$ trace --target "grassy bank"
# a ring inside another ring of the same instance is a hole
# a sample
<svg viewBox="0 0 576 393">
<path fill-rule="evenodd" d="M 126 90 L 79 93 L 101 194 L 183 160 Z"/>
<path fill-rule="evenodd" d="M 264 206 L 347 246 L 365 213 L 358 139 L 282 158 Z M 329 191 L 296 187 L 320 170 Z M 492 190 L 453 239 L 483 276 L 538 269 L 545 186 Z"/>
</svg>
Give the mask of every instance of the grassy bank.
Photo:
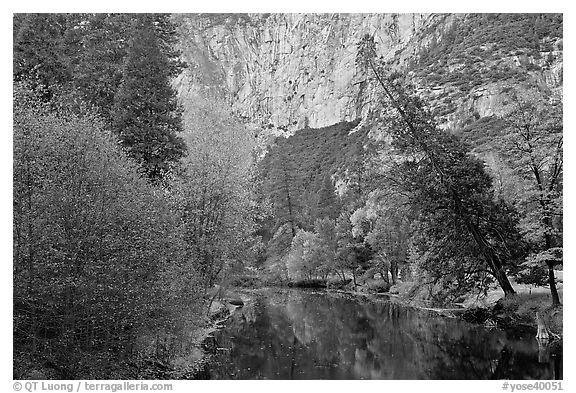
<svg viewBox="0 0 576 393">
<path fill-rule="evenodd" d="M 503 293 L 498 287 L 491 287 L 485 294 L 477 295 L 472 294 L 463 298 L 460 302 L 443 306 L 431 306 L 421 297 L 415 296 L 414 283 L 399 283 L 391 288 L 390 293 L 404 303 L 414 307 L 436 311 L 442 314 L 460 317 L 470 322 L 479 323 L 509 329 L 520 329 L 533 331 L 535 335 L 537 330 L 536 311 L 542 316 L 551 332 L 563 337 L 563 306 L 553 308 L 549 289 L 545 287 L 536 287 L 512 281 L 516 295 L 505 299 Z M 559 281 L 558 288 L 561 302 L 563 298 L 563 284 Z"/>
</svg>

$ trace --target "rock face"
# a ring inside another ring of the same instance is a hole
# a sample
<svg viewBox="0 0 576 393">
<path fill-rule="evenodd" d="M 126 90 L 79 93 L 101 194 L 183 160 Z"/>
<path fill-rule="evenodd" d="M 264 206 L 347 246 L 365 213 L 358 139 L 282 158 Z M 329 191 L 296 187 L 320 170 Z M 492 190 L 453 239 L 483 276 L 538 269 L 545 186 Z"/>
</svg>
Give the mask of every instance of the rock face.
<svg viewBox="0 0 576 393">
<path fill-rule="evenodd" d="M 241 116 L 263 125 L 270 124 L 280 128 L 299 129 L 308 126 L 317 128 L 360 117 L 364 100 L 360 84 L 365 78 L 355 64 L 357 43 L 365 33 L 375 34 L 379 43 L 379 53 L 387 58 L 392 57 L 396 49 L 403 48 L 421 27 L 429 16 L 408 14 L 398 15 L 339 14 L 323 15 L 289 14 L 209 16 L 195 15 L 177 17 L 181 23 L 182 48 L 185 59 L 191 66 L 188 74 L 182 76 L 178 83 L 180 94 L 184 95 L 201 90 L 219 91 L 228 95 L 237 113 Z"/>
<path fill-rule="evenodd" d="M 467 14 L 195 14 L 174 16 L 180 26 L 181 47 L 184 58 L 191 67 L 175 82 L 182 99 L 205 93 L 219 94 L 227 97 L 237 115 L 258 126 L 292 131 L 306 127 L 317 128 L 362 117 L 371 102 L 369 84 L 364 83 L 366 76 L 356 64 L 356 45 L 365 34 L 374 35 L 379 55 L 390 62 L 392 68 L 408 72 L 416 83 L 422 82 L 427 69 L 420 69 L 421 73 L 410 71 L 415 69 L 415 62 L 424 50 L 443 40 L 453 26 L 459 23 L 466 24 Z M 477 84 L 469 91 L 463 92 L 456 87 L 447 90 L 442 84 L 434 86 L 427 80 L 425 93 L 437 104 L 444 127 L 461 126 L 471 115 L 481 117 L 498 114 L 507 98 L 503 90 L 507 85 L 498 79 Z M 562 74 L 561 38 L 551 43 L 551 48 L 541 56 L 519 53 L 486 62 L 483 66 L 494 67 L 528 68 L 531 80 L 549 87 L 555 95 L 561 94 Z M 464 66 L 456 61 L 444 65 L 449 72 L 457 72 Z"/>
</svg>

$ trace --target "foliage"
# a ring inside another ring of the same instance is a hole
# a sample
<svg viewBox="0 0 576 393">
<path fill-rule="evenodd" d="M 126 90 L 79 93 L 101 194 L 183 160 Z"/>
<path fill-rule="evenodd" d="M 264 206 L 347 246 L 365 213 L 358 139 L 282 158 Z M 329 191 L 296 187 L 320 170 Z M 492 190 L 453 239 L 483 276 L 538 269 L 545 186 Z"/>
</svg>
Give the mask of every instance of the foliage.
<svg viewBox="0 0 576 393">
<path fill-rule="evenodd" d="M 318 240 L 318 253 L 317 257 L 322 266 L 322 274 L 327 275 L 334 272 L 336 268 L 338 249 L 338 237 L 337 237 L 335 221 L 327 217 L 316 220 L 314 227 Z"/>
<path fill-rule="evenodd" d="M 154 31 L 154 21 L 152 17 L 141 15 L 134 20 L 131 28 L 132 34 L 123 70 L 122 82 L 115 96 L 111 115 L 113 128 L 129 155 L 141 164 L 146 174 L 153 180 L 159 179 L 170 170 L 171 166 L 184 155 L 185 146 L 183 140 L 177 134 L 182 130 L 181 109 L 178 104 L 175 92 L 170 85 L 169 61 L 162 52 L 160 42 Z"/>
<path fill-rule="evenodd" d="M 437 83 L 444 84 L 451 81 L 445 79 L 450 77 L 457 78 L 461 73 L 470 75 L 472 71 L 472 66 L 480 71 L 477 77 L 490 79 L 495 69 L 484 68 L 484 62 L 488 60 L 499 60 L 507 56 L 520 53 L 530 54 L 551 49 L 545 45 L 545 41 L 563 37 L 562 29 L 563 19 L 561 14 L 468 14 L 463 18 L 457 19 L 448 29 L 421 51 L 417 63 L 412 66 L 422 70 L 433 68 L 429 76 L 439 74 L 443 76 Z M 466 66 L 456 74 L 443 72 L 447 70 L 448 61 L 452 64 L 462 64 Z"/>
<path fill-rule="evenodd" d="M 300 229 L 292 240 L 291 246 L 285 258 L 285 263 L 289 278 L 293 281 L 304 280 L 312 280 L 318 278 L 326 279 L 328 275 L 334 272 L 337 268 L 338 240 L 334 221 L 327 218 L 315 221 L 314 233 Z"/>
<path fill-rule="evenodd" d="M 405 199 L 400 194 L 389 193 L 379 188 L 369 194 L 365 205 L 356 210 L 351 219 L 353 227 L 352 232 L 363 237 L 365 242 L 369 245 L 375 255 L 371 263 L 372 267 L 385 273 L 385 279 L 388 279 L 387 273 L 390 272 L 393 284 L 397 281 L 399 267 L 405 266 L 408 258 L 408 248 L 410 236 L 410 212 Z"/>
<path fill-rule="evenodd" d="M 152 315 L 158 325 L 171 319 L 169 311 L 182 294 L 176 290 L 187 288 L 187 304 L 198 301 L 193 288 L 198 280 L 187 267 L 182 250 L 183 241 L 171 203 L 166 193 L 149 185 L 139 174 L 138 168 L 119 148 L 114 138 L 96 117 L 89 115 L 81 118 L 70 114 L 53 113 L 33 99 L 31 92 L 15 84 L 14 113 L 14 225 L 13 229 L 14 277 L 14 339 L 16 348 L 45 354 L 69 377 L 79 372 L 76 355 L 78 350 L 100 350 L 104 348 L 115 354 L 131 352 L 135 332 L 149 322 Z"/>
<path fill-rule="evenodd" d="M 452 101 L 456 102 L 463 95 L 469 94 L 478 87 L 505 83 L 511 86 L 516 86 L 527 83 L 537 83 L 541 77 L 540 66 L 544 69 L 552 64 L 557 50 L 561 50 L 563 19 L 562 14 L 475 14 L 449 15 L 437 15 L 436 23 L 425 30 L 424 39 L 417 54 L 408 64 L 408 70 L 420 86 L 432 97 L 439 93 L 444 100 L 436 102 L 433 112 L 440 120 L 448 120 L 447 115 L 456 111 L 457 107 Z M 540 61 L 541 56 L 546 56 L 546 64 Z"/>
<path fill-rule="evenodd" d="M 335 227 L 337 247 L 335 272 L 336 272 L 340 275 L 342 279 L 345 279 L 345 272 L 351 272 L 355 279 L 355 273 L 363 261 L 361 260 L 362 252 L 364 249 L 362 242 L 358 238 L 353 236 L 353 228 L 351 215 L 349 211 L 342 211 L 338 218 L 337 218 Z"/>
<path fill-rule="evenodd" d="M 167 14 L 14 14 L 14 81 L 26 81 L 37 97 L 58 110 L 75 111 L 80 115 L 84 107 L 91 107 L 106 122 L 114 125 L 120 139 L 131 156 L 139 161 L 152 179 L 157 179 L 182 156 L 184 147 L 181 140 L 173 134 L 181 129 L 179 109 L 169 81 L 183 69 L 184 64 L 178 59 L 179 53 L 175 48 L 176 37 L 176 27 Z M 113 109 L 115 97 L 117 107 Z"/>
<path fill-rule="evenodd" d="M 273 237 L 266 243 L 266 259 L 264 265 L 265 270 L 267 275 L 271 277 L 271 281 L 275 283 L 281 283 L 289 279 L 285 261 L 291 246 L 293 238 L 292 231 L 290 225 L 287 223 L 280 226 L 275 232 Z"/>
<path fill-rule="evenodd" d="M 418 211 L 416 219 L 424 224 L 425 235 L 420 238 L 424 241 L 414 243 L 416 252 L 420 259 L 428 255 L 434 263 L 421 265 L 436 280 L 440 278 L 439 274 L 459 274 L 468 270 L 466 265 L 455 271 L 446 266 L 447 257 L 463 260 L 483 261 L 482 267 L 489 269 L 507 295 L 514 293 L 504 270 L 506 260 L 514 258 L 515 247 L 510 247 L 518 238 L 515 228 L 515 214 L 505 203 L 493 201 L 491 180 L 480 161 L 470 156 L 465 146 L 454 136 L 441 131 L 438 127 L 433 116 L 422 101 L 406 84 L 396 76 L 385 77 L 383 67 L 374 59 L 375 43 L 371 37 L 366 37 L 359 45 L 359 63 L 372 73 L 382 91 L 379 106 L 373 114 L 373 120 L 391 136 L 393 148 L 402 158 L 392 162 L 385 177 L 394 179 L 387 184 L 406 196 L 411 206 Z M 440 267 L 433 270 L 427 266 Z M 471 283 L 479 282 L 473 278 Z"/>
<path fill-rule="evenodd" d="M 370 189 L 366 161 L 366 154 L 363 144 L 367 141 L 367 131 L 362 128 L 358 129 L 358 122 L 343 123 L 319 129 L 304 129 L 287 138 L 278 137 L 268 153 L 258 165 L 260 177 L 262 181 L 264 195 L 268 196 L 272 206 L 271 216 L 260 223 L 260 228 L 266 247 L 267 266 L 279 277 L 285 277 L 285 268 L 286 260 L 292 241 L 299 229 L 319 234 L 318 222 L 335 227 L 337 222 L 344 224 L 350 217 L 349 207 L 358 203 L 364 192 Z M 333 239 L 325 241 L 331 246 L 321 245 L 322 250 L 319 254 L 322 261 L 322 274 L 335 273 L 342 275 L 357 263 L 358 257 L 364 262 L 362 241 L 354 241 L 338 246 L 348 234 L 340 233 Z M 348 217 L 339 219 L 343 210 Z M 356 127 L 354 134 L 349 132 Z"/>
<path fill-rule="evenodd" d="M 286 216 L 287 192 L 284 186 L 288 183 L 294 210 L 292 214 L 295 225 L 310 230 L 317 219 L 327 217 L 334 219 L 338 216 L 341 205 L 334 190 L 336 181 L 355 182 L 354 175 L 350 174 L 351 163 L 359 159 L 359 150 L 367 139 L 367 132 L 363 129 L 350 133 L 358 125 L 358 121 L 350 123 L 344 122 L 331 126 L 318 129 L 301 129 L 288 138 L 278 137 L 265 158 L 258 164 L 265 189 L 275 206 L 274 215 L 279 219 Z M 287 219 L 280 219 L 275 226 L 285 223 Z"/>
<path fill-rule="evenodd" d="M 548 281 L 552 292 L 553 304 L 559 304 L 553 274 L 553 266 L 562 263 L 562 211 L 563 189 L 563 139 L 562 108 L 560 103 L 547 102 L 537 98 L 533 93 L 523 97 L 515 95 L 511 110 L 505 119 L 507 133 L 499 139 L 501 148 L 499 153 L 512 169 L 514 174 L 524 186 L 513 197 L 518 210 L 523 213 L 519 226 L 525 239 L 531 247 L 532 253 L 523 265 L 524 269 L 520 273 L 523 281 L 541 284 L 544 280 L 544 274 L 548 273 Z M 538 262 L 548 264 L 548 272 L 538 267 Z"/>
<path fill-rule="evenodd" d="M 65 32 L 67 28 L 67 17 L 63 14 L 14 14 L 13 73 L 14 81 L 28 81 L 32 90 L 45 101 L 50 100 L 59 86 L 71 80 L 70 62 L 65 52 Z"/>
<path fill-rule="evenodd" d="M 109 122 L 114 96 L 121 82 L 123 65 L 127 54 L 133 20 L 143 17 L 139 14 L 102 14 L 14 14 L 13 30 L 14 34 L 14 79 L 18 81 L 27 80 L 46 102 L 50 100 L 62 90 L 75 89 L 85 102 L 93 106 L 104 119 Z M 161 52 L 168 61 L 167 71 L 170 77 L 176 77 L 186 65 L 179 58 L 180 53 L 175 46 L 177 38 L 176 26 L 168 14 L 147 14 L 154 22 L 154 32 L 159 42 Z"/>
<path fill-rule="evenodd" d="M 554 265 L 562 263 L 563 257 L 562 259 L 563 249 L 560 247 L 555 247 L 531 253 L 521 265 L 521 270 L 519 271 L 517 281 L 522 283 L 533 284 L 541 286 L 548 284 L 550 284 L 548 264 Z"/>
<path fill-rule="evenodd" d="M 292 281 L 312 280 L 319 279 L 326 280 L 330 275 L 338 274 L 342 280 L 346 280 L 346 273 L 351 273 L 355 277 L 356 271 L 360 266 L 367 267 L 366 263 L 368 258 L 364 255 L 369 248 L 353 237 L 350 218 L 343 212 L 336 222 L 328 218 L 316 220 L 313 232 L 299 229 L 284 257 L 280 259 L 285 267 L 288 278 Z"/>
<path fill-rule="evenodd" d="M 291 280 L 311 280 L 319 276 L 321 265 L 318 255 L 320 251 L 318 236 L 314 233 L 300 229 L 292 240 L 292 244 L 289 252 L 286 258 L 286 264 L 289 276 Z"/>
<path fill-rule="evenodd" d="M 188 258 L 196 261 L 196 268 L 202 275 L 208 287 L 212 286 L 220 275 L 235 263 L 242 263 L 254 259 L 258 242 L 254 234 L 255 222 L 258 218 L 257 206 L 254 202 L 252 149 L 254 138 L 244 127 L 233 119 L 223 103 L 215 99 L 199 100 L 189 103 L 185 117 L 185 139 L 189 153 L 183 160 L 181 173 L 173 181 L 173 191 L 179 201 L 182 224 L 185 232 Z"/>
<path fill-rule="evenodd" d="M 115 95 L 121 83 L 124 62 L 127 53 L 129 40 L 127 35 L 130 31 L 131 16 L 126 14 L 94 14 L 86 16 L 84 20 L 78 24 L 76 29 L 69 30 L 69 35 L 75 34 L 82 47 L 75 65 L 73 75 L 73 85 L 85 102 L 94 106 L 96 110 L 104 119 L 111 120 L 111 113 Z"/>
<path fill-rule="evenodd" d="M 146 335 L 155 335 L 156 358 L 164 352 L 159 336 L 172 337 L 177 330 L 192 330 L 204 323 L 203 294 L 208 286 L 230 274 L 243 271 L 244 261 L 251 260 L 261 247 L 254 233 L 254 221 L 266 216 L 255 211 L 267 202 L 254 203 L 252 175 L 253 136 L 232 120 L 223 103 L 198 103 L 186 117 L 186 142 L 193 152 L 180 166 L 176 165 L 183 155 L 184 141 L 176 133 L 182 130 L 181 111 L 169 81 L 183 69 L 175 46 L 175 26 L 168 15 L 88 14 L 22 14 L 14 16 L 14 125 L 14 336 L 16 376 L 30 363 L 55 370 L 61 379 L 109 376 L 134 376 L 122 358 L 133 364 L 150 355 Z"/>
<path fill-rule="evenodd" d="M 301 202 L 302 197 L 299 194 L 296 182 L 295 167 L 295 163 L 282 152 L 280 153 L 277 165 L 272 167 L 267 179 L 268 189 L 268 196 L 272 204 L 275 223 L 273 229 L 269 232 L 274 233 L 283 225 L 288 223 L 291 235 L 294 238 L 298 227 L 301 223 L 303 206 Z"/>
<path fill-rule="evenodd" d="M 513 105 L 512 110 L 505 118 L 507 133 L 500 138 L 501 145 L 500 153 L 506 161 L 513 169 L 515 175 L 525 182 L 526 188 L 522 194 L 516 195 L 517 205 L 525 214 L 523 225 L 527 240 L 533 243 L 545 244 L 555 241 L 561 241 L 562 195 L 563 156 L 562 151 L 563 144 L 562 109 L 561 105 L 556 103 L 548 104 L 533 97 L 526 98 L 517 97 Z M 547 244 L 548 249 L 554 245 Z"/>
</svg>

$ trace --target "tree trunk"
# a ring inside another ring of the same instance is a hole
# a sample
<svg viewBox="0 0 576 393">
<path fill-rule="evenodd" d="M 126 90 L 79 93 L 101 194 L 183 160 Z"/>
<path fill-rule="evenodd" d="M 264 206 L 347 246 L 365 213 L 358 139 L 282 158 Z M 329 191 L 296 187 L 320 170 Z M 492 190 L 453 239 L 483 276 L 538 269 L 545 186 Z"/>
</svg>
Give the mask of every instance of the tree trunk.
<svg viewBox="0 0 576 393">
<path fill-rule="evenodd" d="M 489 263 L 493 274 L 496 278 L 500 286 L 503 290 L 506 297 L 515 295 L 516 293 L 509 281 L 503 268 L 499 263 L 497 264 L 493 262 Z"/>
<path fill-rule="evenodd" d="M 387 269 L 384 271 L 380 271 L 381 278 L 388 284 L 389 284 L 388 270 Z"/>
<path fill-rule="evenodd" d="M 398 277 L 398 264 L 396 261 L 392 261 L 390 266 L 391 278 L 392 284 L 395 285 L 397 281 Z"/>
<path fill-rule="evenodd" d="M 515 291 L 511 285 L 504 270 L 501 260 L 492 247 L 485 238 L 479 227 L 471 221 L 462 206 L 462 202 L 458 194 L 455 190 L 452 190 L 453 197 L 456 207 L 456 211 L 463 220 L 467 228 L 472 235 L 493 275 L 496 278 L 506 297 L 513 295 L 515 295 Z"/>
<path fill-rule="evenodd" d="M 477 227 L 466 220 L 468 225 L 467 225 L 481 251 L 488 266 L 504 292 L 505 296 L 515 295 L 515 291 L 509 281 L 499 258 L 493 249 L 487 243 Z"/>
<path fill-rule="evenodd" d="M 554 264 L 550 262 L 548 262 L 548 270 L 549 282 L 550 290 L 552 298 L 552 306 L 555 307 L 559 306 L 561 304 L 555 282 L 554 271 L 553 266 L 554 268 Z"/>
</svg>

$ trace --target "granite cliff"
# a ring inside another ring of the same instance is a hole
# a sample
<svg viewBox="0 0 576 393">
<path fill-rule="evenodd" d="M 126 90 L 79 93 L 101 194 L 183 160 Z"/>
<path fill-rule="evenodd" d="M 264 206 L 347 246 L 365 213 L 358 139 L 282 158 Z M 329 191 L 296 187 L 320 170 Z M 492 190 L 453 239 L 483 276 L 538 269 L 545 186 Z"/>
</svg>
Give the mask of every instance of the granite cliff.
<svg viewBox="0 0 576 393">
<path fill-rule="evenodd" d="M 366 34 L 374 35 L 378 46 L 378 54 L 394 69 L 405 73 L 419 86 L 445 128 L 463 128 L 483 118 L 505 113 L 510 90 L 535 85 L 548 96 L 562 99 L 562 16 L 549 14 L 539 15 L 506 14 L 502 15 L 456 14 L 192 14 L 173 16 L 179 22 L 181 51 L 190 68 L 175 81 L 180 95 L 184 99 L 200 94 L 216 94 L 226 97 L 237 115 L 259 128 L 293 131 L 307 127 L 316 128 L 361 118 L 370 105 L 373 88 L 355 62 L 357 41 Z"/>
</svg>

